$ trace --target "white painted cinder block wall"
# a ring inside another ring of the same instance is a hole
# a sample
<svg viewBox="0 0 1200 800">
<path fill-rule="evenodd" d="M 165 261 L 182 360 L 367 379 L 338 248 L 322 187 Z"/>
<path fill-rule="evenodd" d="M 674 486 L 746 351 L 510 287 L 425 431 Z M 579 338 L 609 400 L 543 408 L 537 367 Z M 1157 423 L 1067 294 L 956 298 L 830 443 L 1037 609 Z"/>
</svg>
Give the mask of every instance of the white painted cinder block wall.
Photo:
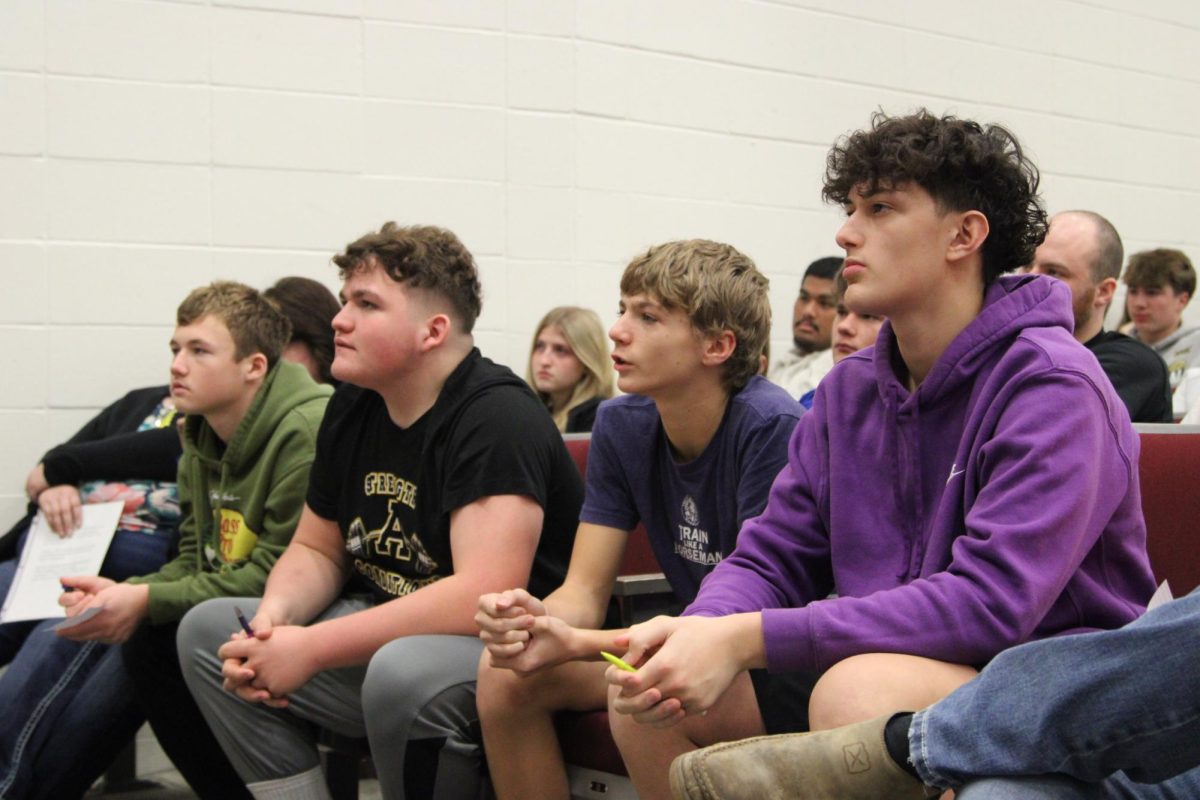
<svg viewBox="0 0 1200 800">
<path fill-rule="evenodd" d="M 791 303 L 802 268 L 815 256 L 833 253 L 838 214 L 818 200 L 823 157 L 834 137 L 866 123 L 874 107 L 901 112 L 920 106 L 1008 124 L 1024 139 L 1042 166 L 1049 209 L 1087 206 L 1112 218 L 1131 251 L 1168 244 L 1200 257 L 1200 6 L 1186 0 L 1006 0 L 1002 2 L 839 0 L 204 0 L 0 0 L 0 434 L 0 521 L 16 518 L 25 474 L 48 446 L 67 437 L 97 409 L 130 388 L 165 381 L 173 310 L 188 289 L 221 276 L 264 286 L 284 274 L 305 274 L 337 285 L 329 254 L 386 219 L 440 224 L 455 229 L 479 258 L 486 296 L 477 336 L 484 351 L 520 370 L 533 324 L 553 304 L 581 303 L 610 318 L 616 306 L 618 275 L 629 257 L 657 240 L 696 236 L 729 240 L 753 256 L 772 280 L 775 348 L 787 347 Z"/>
</svg>

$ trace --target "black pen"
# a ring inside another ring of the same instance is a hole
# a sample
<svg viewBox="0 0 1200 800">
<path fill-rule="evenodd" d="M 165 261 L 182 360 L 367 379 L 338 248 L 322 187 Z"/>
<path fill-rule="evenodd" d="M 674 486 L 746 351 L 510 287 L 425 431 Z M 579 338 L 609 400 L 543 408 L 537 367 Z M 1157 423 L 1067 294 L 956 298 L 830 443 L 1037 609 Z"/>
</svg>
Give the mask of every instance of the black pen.
<svg viewBox="0 0 1200 800">
<path fill-rule="evenodd" d="M 254 637 L 254 632 L 241 609 L 235 605 L 234 609 L 238 622 L 242 628 L 249 637 Z"/>
</svg>

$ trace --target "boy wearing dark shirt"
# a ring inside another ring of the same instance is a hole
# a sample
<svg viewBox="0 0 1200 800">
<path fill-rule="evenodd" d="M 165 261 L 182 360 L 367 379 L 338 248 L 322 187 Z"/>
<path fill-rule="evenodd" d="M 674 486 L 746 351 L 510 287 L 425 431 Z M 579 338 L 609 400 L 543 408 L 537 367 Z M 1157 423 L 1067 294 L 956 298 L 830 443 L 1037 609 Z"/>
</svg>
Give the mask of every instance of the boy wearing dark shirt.
<svg viewBox="0 0 1200 800">
<path fill-rule="evenodd" d="M 470 332 L 482 305 L 474 258 L 451 232 L 433 227 L 401 227 L 391 223 L 351 244 L 334 259 L 342 274 L 344 307 L 335 319 L 335 377 L 343 381 L 322 424 L 307 502 L 293 541 L 270 576 L 263 600 L 238 600 L 255 635 L 227 642 L 235 624 L 233 601 L 206 603 L 184 621 L 179 648 L 190 686 L 225 751 L 255 798 L 327 798 L 311 723 L 369 739 L 386 797 L 474 796 L 480 776 L 478 746 L 453 734 L 468 730 L 474 715 L 474 674 L 482 644 L 474 634 L 473 611 L 479 594 L 521 584 L 544 590 L 562 579 L 583 489 L 560 435 L 536 396 L 519 377 L 479 355 Z"/>
<path fill-rule="evenodd" d="M 602 404 L 592 434 L 587 467 L 587 493 L 566 582 L 548 596 L 519 589 L 481 597 L 477 617 L 490 650 L 480 663 L 479 704 L 490 773 L 498 798 L 568 797 L 567 780 L 552 721 L 556 711 L 605 708 L 605 688 L 599 650 L 613 648 L 614 630 L 599 630 L 630 529 L 643 522 L 659 563 L 680 603 L 691 601 L 705 575 L 732 550 L 741 523 L 762 511 L 772 481 L 786 461 L 786 442 L 802 411 L 787 391 L 755 375 L 771 323 L 766 279 L 748 258 L 729 245 L 697 240 L 658 245 L 629 264 L 621 281 L 621 314 L 610 331 L 620 389 L 630 393 Z"/>
</svg>

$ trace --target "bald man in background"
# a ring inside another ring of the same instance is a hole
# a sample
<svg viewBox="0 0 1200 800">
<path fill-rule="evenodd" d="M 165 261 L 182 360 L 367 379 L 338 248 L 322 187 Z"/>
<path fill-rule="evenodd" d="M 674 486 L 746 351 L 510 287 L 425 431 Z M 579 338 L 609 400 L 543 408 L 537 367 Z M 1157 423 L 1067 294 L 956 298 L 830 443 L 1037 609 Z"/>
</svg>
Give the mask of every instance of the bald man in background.
<svg viewBox="0 0 1200 800">
<path fill-rule="evenodd" d="M 1074 336 L 1094 354 L 1128 410 L 1133 422 L 1172 422 L 1170 387 L 1165 363 L 1151 348 L 1124 334 L 1103 329 L 1105 313 L 1113 298 L 1124 255 L 1120 235 L 1108 220 L 1095 212 L 1076 210 L 1053 215 L 1045 241 L 1037 248 L 1034 260 L 1028 271 L 1062 280 L 1070 288 L 1075 321 Z"/>
</svg>

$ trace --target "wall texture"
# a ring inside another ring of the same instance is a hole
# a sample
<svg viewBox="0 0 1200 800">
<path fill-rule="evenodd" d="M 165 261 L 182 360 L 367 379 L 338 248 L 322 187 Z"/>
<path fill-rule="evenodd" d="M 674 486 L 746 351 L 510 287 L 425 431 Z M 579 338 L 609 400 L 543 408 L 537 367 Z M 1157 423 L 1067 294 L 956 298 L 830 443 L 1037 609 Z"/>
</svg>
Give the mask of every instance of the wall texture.
<svg viewBox="0 0 1200 800">
<path fill-rule="evenodd" d="M 337 284 L 327 258 L 346 242 L 387 219 L 445 225 L 457 231 L 480 260 L 486 296 L 478 337 L 484 351 L 520 369 L 534 321 L 552 304 L 581 303 L 612 316 L 620 270 L 631 255 L 658 240 L 695 236 L 724 239 L 750 253 L 773 280 L 775 347 L 785 347 L 798 274 L 812 257 L 833 253 L 838 212 L 821 206 L 818 195 L 823 156 L 834 137 L 864 124 L 875 107 L 902 112 L 917 106 L 1010 124 L 1028 144 L 1044 170 L 1047 206 L 1096 208 L 1117 224 L 1130 251 L 1169 244 L 1200 258 L 1200 6 L 1184 0 L 1008 0 L 1000 2 L 841 0 L 254 0 L 0 0 L 0 353 L 6 378 L 0 387 L 0 521 L 16 516 L 25 474 L 42 452 L 127 388 L 165 381 L 173 308 L 191 287 L 221 276 L 264 286 L 284 274 L 304 274 Z"/>
</svg>

